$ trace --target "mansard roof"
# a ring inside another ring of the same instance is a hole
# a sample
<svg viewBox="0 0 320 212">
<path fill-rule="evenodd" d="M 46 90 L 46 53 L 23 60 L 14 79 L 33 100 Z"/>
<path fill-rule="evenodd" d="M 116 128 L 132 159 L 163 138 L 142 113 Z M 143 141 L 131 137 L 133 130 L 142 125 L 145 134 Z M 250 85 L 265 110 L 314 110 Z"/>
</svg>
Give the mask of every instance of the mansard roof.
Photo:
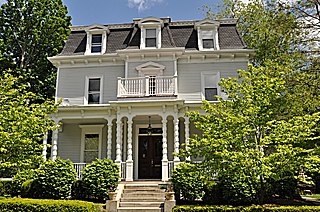
<svg viewBox="0 0 320 212">
<path fill-rule="evenodd" d="M 168 48 L 183 47 L 187 50 L 198 50 L 198 36 L 195 27 L 199 23 L 205 22 L 201 21 L 173 21 L 169 18 L 163 18 L 163 25 L 161 29 L 161 48 Z M 108 29 L 107 41 L 107 45 L 105 54 L 116 53 L 117 50 L 132 49 L 140 49 L 141 30 L 138 25 L 139 21 L 145 19 L 137 19 L 130 23 L 118 24 L 98 25 L 103 26 Z M 221 50 L 234 49 L 245 49 L 246 47 L 236 28 L 236 20 L 232 19 L 215 20 L 214 23 L 219 23 L 218 33 L 219 45 Z M 87 40 L 87 35 L 86 30 L 91 26 L 73 26 L 71 29 L 71 33 L 65 44 L 64 48 L 60 54 L 65 56 L 70 55 L 85 55 Z"/>
</svg>

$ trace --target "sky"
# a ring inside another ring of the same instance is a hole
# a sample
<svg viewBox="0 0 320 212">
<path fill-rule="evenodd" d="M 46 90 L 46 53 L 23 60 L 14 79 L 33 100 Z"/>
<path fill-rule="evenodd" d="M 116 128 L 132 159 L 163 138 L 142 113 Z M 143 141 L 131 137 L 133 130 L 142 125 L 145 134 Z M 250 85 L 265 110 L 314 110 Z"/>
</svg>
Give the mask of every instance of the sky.
<svg viewBox="0 0 320 212">
<path fill-rule="evenodd" d="M 151 16 L 160 17 L 170 17 L 173 21 L 182 20 L 201 20 L 205 18 L 202 9 L 202 5 L 216 5 L 220 0 L 63 0 L 64 4 L 68 7 L 69 14 L 72 18 L 72 25 L 108 24 L 119 23 L 130 23 L 135 18 L 142 18 Z"/>
</svg>

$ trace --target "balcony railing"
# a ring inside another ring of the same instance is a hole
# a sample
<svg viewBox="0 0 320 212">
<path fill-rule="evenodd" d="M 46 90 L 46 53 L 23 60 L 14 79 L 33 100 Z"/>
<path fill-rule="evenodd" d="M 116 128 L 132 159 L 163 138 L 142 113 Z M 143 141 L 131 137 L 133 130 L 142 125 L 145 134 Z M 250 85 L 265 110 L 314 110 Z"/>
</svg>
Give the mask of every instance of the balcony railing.
<svg viewBox="0 0 320 212">
<path fill-rule="evenodd" d="M 87 164 L 85 163 L 73 163 L 73 165 L 77 173 L 77 179 L 81 180 L 82 178 L 82 171 L 85 167 Z"/>
<path fill-rule="evenodd" d="M 118 97 L 138 97 L 159 96 L 172 96 L 176 95 L 177 89 L 177 77 L 175 76 L 157 76 L 153 77 L 147 77 L 125 78 L 118 78 Z"/>
</svg>

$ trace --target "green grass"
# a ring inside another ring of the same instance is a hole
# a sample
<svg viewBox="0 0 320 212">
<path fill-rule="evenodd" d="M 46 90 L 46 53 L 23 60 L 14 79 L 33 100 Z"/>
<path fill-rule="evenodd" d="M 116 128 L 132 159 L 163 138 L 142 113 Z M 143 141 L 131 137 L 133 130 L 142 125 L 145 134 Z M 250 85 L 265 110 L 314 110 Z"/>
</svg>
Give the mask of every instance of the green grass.
<svg viewBox="0 0 320 212">
<path fill-rule="evenodd" d="M 303 197 L 312 198 L 320 200 L 320 194 L 314 194 L 310 195 L 303 195 Z"/>
</svg>

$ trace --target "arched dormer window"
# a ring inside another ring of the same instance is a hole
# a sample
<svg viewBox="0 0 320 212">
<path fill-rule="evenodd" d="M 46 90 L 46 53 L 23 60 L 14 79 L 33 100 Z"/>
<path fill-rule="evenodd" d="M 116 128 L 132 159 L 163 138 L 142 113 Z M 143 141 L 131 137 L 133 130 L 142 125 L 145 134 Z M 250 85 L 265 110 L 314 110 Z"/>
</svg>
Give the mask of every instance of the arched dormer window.
<svg viewBox="0 0 320 212">
<path fill-rule="evenodd" d="M 195 25 L 195 29 L 197 30 L 198 36 L 198 46 L 200 51 L 207 50 L 219 50 L 218 32 L 218 28 L 220 24 L 219 22 L 210 20 L 204 20 L 197 22 Z"/>
<path fill-rule="evenodd" d="M 141 34 L 140 49 L 154 48 L 159 49 L 157 48 L 161 48 L 161 29 L 164 25 L 163 20 L 158 18 L 152 17 L 147 17 L 149 18 L 144 18 L 138 21 L 138 25 L 141 30 Z"/>
<path fill-rule="evenodd" d="M 103 54 L 106 52 L 107 34 L 111 31 L 109 31 L 108 27 L 107 27 L 103 25 L 99 25 L 95 24 L 95 25 L 88 26 L 85 30 L 87 34 L 87 38 L 86 51 L 85 53 L 86 55 L 91 54 Z"/>
</svg>

